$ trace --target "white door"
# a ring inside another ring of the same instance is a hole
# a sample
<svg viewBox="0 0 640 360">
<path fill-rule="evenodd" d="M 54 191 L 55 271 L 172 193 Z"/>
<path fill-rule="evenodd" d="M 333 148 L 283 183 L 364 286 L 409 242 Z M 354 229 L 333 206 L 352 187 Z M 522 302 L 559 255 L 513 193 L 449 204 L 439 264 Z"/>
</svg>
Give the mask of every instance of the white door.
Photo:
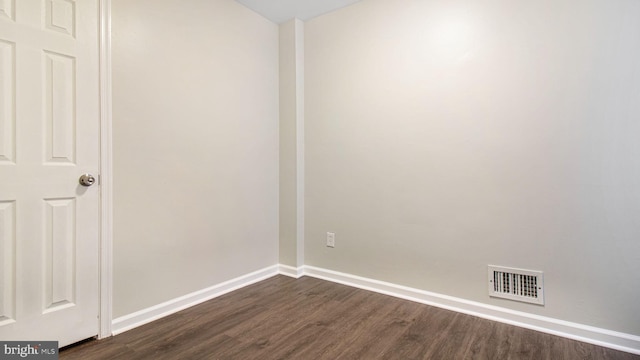
<svg viewBox="0 0 640 360">
<path fill-rule="evenodd" d="M 98 178 L 99 143 L 98 0 L 0 0 L 0 340 L 58 340 L 62 346 L 97 335 L 99 323 L 98 263 L 99 255 L 99 184 L 88 187 L 79 185 L 80 174 L 89 173 Z"/>
</svg>

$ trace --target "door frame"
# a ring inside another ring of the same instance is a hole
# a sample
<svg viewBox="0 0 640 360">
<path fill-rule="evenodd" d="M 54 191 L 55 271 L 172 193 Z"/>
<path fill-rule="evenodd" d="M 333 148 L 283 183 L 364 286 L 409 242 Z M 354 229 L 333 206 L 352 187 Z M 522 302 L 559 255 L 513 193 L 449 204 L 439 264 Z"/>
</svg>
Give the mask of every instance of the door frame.
<svg viewBox="0 0 640 360">
<path fill-rule="evenodd" d="M 113 204 L 112 159 L 113 155 L 112 148 L 112 80 L 111 45 L 111 0 L 99 0 L 99 67 L 100 107 L 100 175 L 99 179 L 100 189 L 99 250 L 99 295 L 99 320 L 98 339 L 112 336 L 112 317 L 113 261 Z"/>
</svg>

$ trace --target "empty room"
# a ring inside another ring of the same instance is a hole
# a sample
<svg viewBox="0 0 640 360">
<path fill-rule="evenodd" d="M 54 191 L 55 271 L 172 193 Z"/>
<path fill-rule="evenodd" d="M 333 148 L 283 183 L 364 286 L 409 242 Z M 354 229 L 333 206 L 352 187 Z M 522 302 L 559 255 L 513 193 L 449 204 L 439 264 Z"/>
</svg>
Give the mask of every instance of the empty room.
<svg viewBox="0 0 640 360">
<path fill-rule="evenodd" d="M 42 350 L 50 343 L 59 359 L 640 359 L 640 0 L 449 0 L 0 0 L 0 353 L 0 359 L 26 349 Z"/>
</svg>

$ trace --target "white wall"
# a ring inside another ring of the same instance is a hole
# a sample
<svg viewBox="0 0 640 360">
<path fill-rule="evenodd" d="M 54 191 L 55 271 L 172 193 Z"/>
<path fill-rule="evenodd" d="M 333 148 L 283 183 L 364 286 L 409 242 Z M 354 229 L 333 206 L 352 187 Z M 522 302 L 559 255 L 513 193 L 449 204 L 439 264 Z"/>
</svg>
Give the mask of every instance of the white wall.
<svg viewBox="0 0 640 360">
<path fill-rule="evenodd" d="M 278 259 L 278 26 L 231 0 L 192 0 L 187 4 L 182 0 L 113 0 L 113 104 L 114 158 L 114 317 L 119 317 L 277 263 Z"/>
<path fill-rule="evenodd" d="M 640 109 L 640 1 L 632 0 L 459 1 L 368 0 L 305 23 L 306 264 L 569 321 L 640 335 Z M 546 305 L 541 307 L 487 297 L 487 263 L 545 271 Z M 326 231 L 336 232 L 336 249 L 324 247 Z"/>
</svg>

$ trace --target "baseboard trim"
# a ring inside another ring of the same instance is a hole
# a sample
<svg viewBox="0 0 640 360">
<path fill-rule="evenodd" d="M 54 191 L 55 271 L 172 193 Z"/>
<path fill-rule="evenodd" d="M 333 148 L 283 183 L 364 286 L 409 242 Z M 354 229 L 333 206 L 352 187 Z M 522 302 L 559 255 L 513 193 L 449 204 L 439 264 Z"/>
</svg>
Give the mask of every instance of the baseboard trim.
<svg viewBox="0 0 640 360">
<path fill-rule="evenodd" d="M 295 278 L 299 278 L 304 275 L 304 268 L 302 267 L 297 268 L 290 266 L 281 264 L 279 265 L 278 266 L 279 270 L 279 274 Z"/>
<path fill-rule="evenodd" d="M 613 349 L 640 355 L 640 336 L 633 335 L 566 321 L 522 312 L 476 302 L 390 283 L 311 266 L 303 266 L 300 274 L 325 280 L 408 300 L 487 319 L 551 334 Z"/>
<path fill-rule="evenodd" d="M 112 334 L 116 335 L 159 319 L 185 309 L 241 288 L 264 280 L 279 274 L 280 270 L 278 265 L 274 265 L 221 283 L 199 291 L 194 292 L 130 314 L 114 319 L 112 323 Z"/>
<path fill-rule="evenodd" d="M 308 276 L 420 303 L 529 329 L 635 354 L 640 355 L 640 336 L 633 335 L 595 327 L 503 308 L 386 282 L 312 266 L 295 267 L 277 264 L 213 286 L 113 320 L 112 325 L 112 334 L 116 335 L 193 306 L 279 274 L 295 278 Z"/>
</svg>

